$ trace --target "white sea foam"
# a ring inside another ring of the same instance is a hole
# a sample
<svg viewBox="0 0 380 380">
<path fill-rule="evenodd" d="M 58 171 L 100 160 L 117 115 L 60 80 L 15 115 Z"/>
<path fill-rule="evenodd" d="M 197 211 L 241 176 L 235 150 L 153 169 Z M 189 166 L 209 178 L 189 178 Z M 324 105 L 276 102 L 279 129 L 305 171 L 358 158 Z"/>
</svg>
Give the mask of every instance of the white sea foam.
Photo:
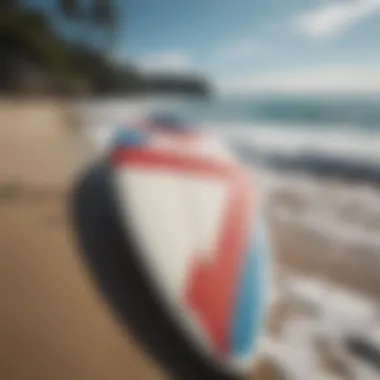
<svg viewBox="0 0 380 380">
<path fill-rule="evenodd" d="M 357 128 L 334 127 L 326 128 L 326 126 L 309 126 L 292 128 L 281 125 L 236 124 L 232 125 L 219 125 L 210 124 L 206 126 L 222 134 L 228 138 L 254 148 L 259 152 L 273 152 L 292 155 L 299 153 L 306 152 L 351 160 L 359 160 L 373 164 L 380 163 L 380 134 L 361 131 Z"/>
<path fill-rule="evenodd" d="M 380 330 L 380 323 L 377 317 L 377 310 L 378 306 L 375 301 L 365 298 L 362 294 L 349 293 L 337 287 L 322 281 L 293 276 L 287 278 L 281 290 L 291 296 L 294 302 L 306 302 L 314 307 L 315 313 L 306 315 L 298 315 L 288 318 L 282 329 L 282 334 L 277 338 L 267 337 L 261 346 L 261 352 L 273 358 L 282 368 L 289 379 L 295 380 L 308 378 L 316 380 L 341 378 L 323 366 L 320 355 L 315 344 L 317 340 L 323 339 L 337 357 L 344 361 L 348 369 L 356 379 L 374 380 L 379 378 L 379 373 L 371 366 L 349 353 L 345 348 L 344 339 L 354 335 L 366 339 L 379 347 L 378 334 L 373 334 Z"/>
<path fill-rule="evenodd" d="M 267 201 L 270 206 L 276 194 L 288 194 L 303 206 L 299 209 L 294 209 L 293 205 L 281 204 L 273 207 L 272 216 L 282 222 L 313 231 L 325 238 L 340 245 L 367 247 L 375 252 L 380 252 L 380 191 L 365 184 L 357 185 L 349 185 L 338 182 L 327 182 L 308 176 L 283 176 L 262 172 L 260 178 L 267 193 Z"/>
</svg>

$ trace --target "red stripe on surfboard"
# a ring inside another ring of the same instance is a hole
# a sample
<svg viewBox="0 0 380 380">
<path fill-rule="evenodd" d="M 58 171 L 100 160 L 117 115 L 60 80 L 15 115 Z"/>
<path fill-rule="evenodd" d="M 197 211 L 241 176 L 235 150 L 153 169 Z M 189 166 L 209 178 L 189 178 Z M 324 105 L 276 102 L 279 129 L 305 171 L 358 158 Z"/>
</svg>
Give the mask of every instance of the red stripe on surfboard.
<svg viewBox="0 0 380 380">
<path fill-rule="evenodd" d="M 112 161 L 117 167 L 134 168 L 153 170 L 174 171 L 182 173 L 189 173 L 226 180 L 231 186 L 228 205 L 217 242 L 213 262 L 197 259 L 192 265 L 189 274 L 187 290 L 185 295 L 185 302 L 197 315 L 217 352 L 222 355 L 227 353 L 229 348 L 229 331 L 238 284 L 237 279 L 239 275 L 243 261 L 243 256 L 252 218 L 253 195 L 247 179 L 244 174 L 238 167 L 207 158 L 203 158 L 165 151 L 146 148 L 118 148 L 113 152 Z"/>
<path fill-rule="evenodd" d="M 223 356 L 229 352 L 229 335 L 238 283 L 237 279 L 241 269 L 246 244 L 252 217 L 251 213 L 253 200 L 251 190 L 244 182 L 239 182 L 233 191 L 229 200 L 229 204 L 216 246 L 215 259 L 211 262 L 198 259 L 194 264 L 190 274 L 186 297 L 186 302 L 197 314 L 218 354 Z"/>
<path fill-rule="evenodd" d="M 124 166 L 129 167 L 135 167 L 152 170 L 169 170 L 183 172 L 189 172 L 197 174 L 226 179 L 234 177 L 240 174 L 235 165 L 229 165 L 206 157 L 204 158 L 161 150 L 156 149 L 127 148 L 129 149 L 117 148 L 112 155 L 112 163 L 118 167 Z"/>
</svg>

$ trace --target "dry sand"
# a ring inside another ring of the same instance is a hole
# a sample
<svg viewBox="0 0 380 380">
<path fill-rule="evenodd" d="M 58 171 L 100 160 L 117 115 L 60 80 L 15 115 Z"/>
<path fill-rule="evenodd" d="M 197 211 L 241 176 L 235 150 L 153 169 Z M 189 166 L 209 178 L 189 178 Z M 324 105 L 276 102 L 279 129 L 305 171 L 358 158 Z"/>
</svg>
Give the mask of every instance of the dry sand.
<svg viewBox="0 0 380 380">
<path fill-rule="evenodd" d="M 64 108 L 54 104 L 38 103 L 13 104 L 9 102 L 0 104 L 0 320 L 0 379 L 8 380 L 111 379 L 160 379 L 159 369 L 143 353 L 138 350 L 125 332 L 121 332 L 113 317 L 98 296 L 84 267 L 77 257 L 77 249 L 73 240 L 67 209 L 67 193 L 72 179 L 87 159 L 77 148 L 71 132 L 64 128 Z"/>
<path fill-rule="evenodd" d="M 77 144 L 76 131 L 69 127 L 64 106 L 46 102 L 13 103 L 2 101 L 0 108 L 0 293 L 0 380 L 54 380 L 137 379 L 152 380 L 165 378 L 157 365 L 140 350 L 128 335 L 117 323 L 96 291 L 87 271 L 78 257 L 69 219 L 67 204 L 70 185 L 77 172 L 92 156 L 91 148 Z M 380 290 L 379 262 L 358 260 L 356 254 L 334 266 L 334 259 L 340 255 L 319 237 L 274 222 L 273 226 L 278 266 L 280 273 L 294 272 L 309 276 L 319 276 L 378 297 Z M 282 326 L 300 308 L 287 300 L 280 300 L 267 319 L 268 334 L 279 335 Z M 284 379 L 272 357 L 264 355 L 258 362 L 255 379 Z M 349 379 L 344 363 L 327 354 L 322 340 L 319 344 L 324 355 L 325 367 L 332 366 L 342 379 Z M 301 313 L 313 312 L 301 306 Z"/>
</svg>

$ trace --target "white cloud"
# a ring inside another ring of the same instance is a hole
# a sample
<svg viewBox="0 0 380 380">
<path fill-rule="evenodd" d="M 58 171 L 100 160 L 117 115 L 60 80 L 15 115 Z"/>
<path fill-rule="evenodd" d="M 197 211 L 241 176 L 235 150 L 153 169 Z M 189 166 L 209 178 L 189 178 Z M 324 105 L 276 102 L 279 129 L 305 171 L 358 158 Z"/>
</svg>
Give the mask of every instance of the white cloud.
<svg viewBox="0 0 380 380">
<path fill-rule="evenodd" d="M 137 64 L 140 69 L 145 72 L 150 73 L 178 73 L 187 72 L 191 71 L 191 61 L 189 56 L 185 52 L 177 51 L 159 51 L 144 55 L 137 59 Z"/>
<path fill-rule="evenodd" d="M 376 93 L 380 94 L 380 68 L 370 67 L 371 68 L 342 67 L 334 66 L 336 67 L 317 68 L 292 72 L 269 75 L 248 75 L 230 78 L 223 78 L 216 82 L 219 90 L 225 93 L 266 93 L 270 92 L 295 94 L 300 93 Z"/>
<path fill-rule="evenodd" d="M 359 22 L 380 12 L 380 0 L 348 0 L 344 1 L 340 1 L 328 2 L 323 5 L 301 13 L 295 17 L 293 21 L 296 29 L 303 34 L 313 38 L 326 38 L 336 36 L 354 24 Z"/>
</svg>

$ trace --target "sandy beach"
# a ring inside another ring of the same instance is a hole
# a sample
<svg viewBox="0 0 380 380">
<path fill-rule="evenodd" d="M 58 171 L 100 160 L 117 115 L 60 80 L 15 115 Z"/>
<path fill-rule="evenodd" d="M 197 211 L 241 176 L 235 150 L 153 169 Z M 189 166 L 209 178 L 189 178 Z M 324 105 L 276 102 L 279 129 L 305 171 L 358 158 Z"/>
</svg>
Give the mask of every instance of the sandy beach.
<svg viewBox="0 0 380 380">
<path fill-rule="evenodd" d="M 125 331 L 121 332 L 113 317 L 100 299 L 87 272 L 78 257 L 68 215 L 68 197 L 71 181 L 89 156 L 78 150 L 69 130 L 64 127 L 64 108 L 53 104 L 14 104 L 6 103 L 0 105 L 0 179 L 0 287 L 1 291 L 0 314 L 0 378 L 9 380 L 78 379 L 159 379 L 159 370 L 143 353 L 136 349 Z"/>
<path fill-rule="evenodd" d="M 72 380 L 119 379 L 154 380 L 165 379 L 158 366 L 138 348 L 126 331 L 120 327 L 98 294 L 86 269 L 79 257 L 71 228 L 68 202 L 72 181 L 85 164 L 95 156 L 90 146 L 78 144 L 77 131 L 68 121 L 67 108 L 61 104 L 51 102 L 17 103 L 2 101 L 0 105 L 0 297 L 0 378 L 8 380 L 27 380 L 68 379 Z M 275 251 L 276 286 L 258 361 L 252 379 L 266 380 L 331 379 L 376 379 L 380 373 L 349 355 L 344 345 L 344 338 L 354 331 L 365 336 L 369 325 L 380 332 L 378 302 L 380 295 L 380 261 L 374 253 L 376 248 L 351 243 L 338 244 L 293 219 L 280 216 L 306 207 L 301 198 L 293 195 L 281 187 L 277 192 L 273 192 L 269 214 Z"/>
</svg>

